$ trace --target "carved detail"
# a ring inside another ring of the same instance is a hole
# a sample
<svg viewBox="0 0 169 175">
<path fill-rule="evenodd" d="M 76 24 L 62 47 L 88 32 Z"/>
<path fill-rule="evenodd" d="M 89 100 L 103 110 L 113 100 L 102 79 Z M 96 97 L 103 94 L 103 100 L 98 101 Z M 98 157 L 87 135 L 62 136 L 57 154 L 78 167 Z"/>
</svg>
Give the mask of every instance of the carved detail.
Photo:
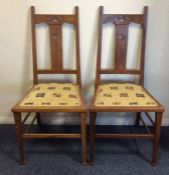
<svg viewBox="0 0 169 175">
<path fill-rule="evenodd" d="M 121 40 L 123 40 L 125 37 L 125 35 L 121 34 L 122 35 L 118 35 L 118 39 Z"/>
<path fill-rule="evenodd" d="M 57 34 L 56 32 L 53 36 L 53 39 L 56 40 L 57 40 Z"/>
<path fill-rule="evenodd" d="M 127 20 L 123 17 L 122 17 L 118 19 L 120 20 L 118 21 L 123 22 Z"/>
<path fill-rule="evenodd" d="M 124 24 L 129 23 L 130 19 L 129 17 L 125 16 L 118 16 L 120 17 L 115 17 L 114 20 L 116 21 L 113 21 L 117 24 L 121 24 L 126 23 Z"/>
<path fill-rule="evenodd" d="M 54 18 L 54 19 L 48 21 L 48 24 L 51 25 L 61 25 L 63 21 L 63 19 L 59 17 L 58 18 Z"/>
<path fill-rule="evenodd" d="M 62 69 L 62 32 L 61 28 L 62 26 L 58 24 L 55 25 L 53 22 L 50 26 L 49 24 L 50 37 L 50 41 L 51 55 L 51 65 L 52 69 Z"/>
</svg>

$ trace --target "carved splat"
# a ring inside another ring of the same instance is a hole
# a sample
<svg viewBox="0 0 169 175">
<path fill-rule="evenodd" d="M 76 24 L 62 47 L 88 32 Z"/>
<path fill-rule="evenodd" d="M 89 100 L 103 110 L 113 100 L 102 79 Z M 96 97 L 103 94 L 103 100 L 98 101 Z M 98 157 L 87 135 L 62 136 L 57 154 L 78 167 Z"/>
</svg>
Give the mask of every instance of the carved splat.
<svg viewBox="0 0 169 175">
<path fill-rule="evenodd" d="M 50 36 L 50 42 L 51 58 L 51 65 L 52 69 L 62 69 L 63 64 L 62 61 L 62 19 L 60 18 L 55 18 L 53 19 L 48 22 L 49 26 Z"/>
<path fill-rule="evenodd" d="M 128 24 L 122 25 L 124 24 L 117 24 L 119 25 L 115 25 L 116 31 L 116 38 L 115 42 L 116 40 L 115 49 L 115 69 L 125 69 L 126 65 L 127 49 L 128 33 Z"/>
</svg>

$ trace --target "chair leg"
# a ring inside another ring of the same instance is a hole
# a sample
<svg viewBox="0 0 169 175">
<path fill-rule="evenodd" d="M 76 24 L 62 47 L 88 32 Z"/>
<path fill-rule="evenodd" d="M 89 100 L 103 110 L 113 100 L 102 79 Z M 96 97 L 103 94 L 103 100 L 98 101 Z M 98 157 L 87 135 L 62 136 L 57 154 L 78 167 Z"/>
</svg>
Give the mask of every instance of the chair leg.
<svg viewBox="0 0 169 175">
<path fill-rule="evenodd" d="M 86 113 L 81 113 L 80 119 L 81 121 L 81 137 L 82 151 L 82 160 L 84 165 L 87 165 L 87 159 L 86 154 L 87 150 L 86 152 L 87 148 L 86 141 Z"/>
<path fill-rule="evenodd" d="M 36 113 L 37 121 L 38 125 L 41 125 L 41 121 L 40 114 L 39 112 Z"/>
<path fill-rule="evenodd" d="M 90 164 L 93 164 L 94 160 L 94 151 L 95 137 L 95 126 L 96 116 L 96 112 L 91 112 L 90 115 Z"/>
<path fill-rule="evenodd" d="M 164 113 L 160 112 L 157 112 L 155 118 L 155 125 L 154 123 L 155 127 L 155 133 L 153 141 L 153 148 L 152 163 L 151 161 L 152 166 L 156 166 L 157 162 L 158 146 L 159 148 L 160 133 L 161 128 L 162 114 Z"/>
<path fill-rule="evenodd" d="M 139 126 L 140 120 L 140 118 L 141 112 L 137 112 L 136 117 L 135 125 L 138 126 Z"/>
<path fill-rule="evenodd" d="M 24 163 L 24 139 L 22 137 L 22 128 L 21 113 L 19 112 L 14 112 L 13 115 L 14 113 L 14 118 L 16 130 L 16 136 L 18 145 L 20 160 L 20 164 L 23 165 Z"/>
</svg>

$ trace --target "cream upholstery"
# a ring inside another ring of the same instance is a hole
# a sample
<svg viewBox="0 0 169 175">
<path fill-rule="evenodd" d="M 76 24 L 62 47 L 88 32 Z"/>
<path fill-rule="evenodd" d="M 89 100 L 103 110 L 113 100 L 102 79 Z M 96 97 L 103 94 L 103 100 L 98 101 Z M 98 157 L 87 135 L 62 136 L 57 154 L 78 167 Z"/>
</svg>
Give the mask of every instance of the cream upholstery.
<svg viewBox="0 0 169 175">
<path fill-rule="evenodd" d="M 75 85 L 71 84 L 64 84 L 54 83 L 51 83 L 47 84 L 41 84 L 35 85 L 31 91 L 28 94 L 21 102 L 19 105 L 22 106 L 63 106 L 80 106 L 81 104 L 81 102 L 79 94 L 79 87 Z"/>
<path fill-rule="evenodd" d="M 113 83 L 111 84 L 106 84 L 98 86 L 98 90 L 97 88 L 95 103 L 94 101 L 95 106 L 138 106 L 136 107 L 143 106 L 156 106 L 158 105 L 152 98 L 144 89 L 142 86 L 134 84 L 127 83 L 121 84 Z"/>
</svg>

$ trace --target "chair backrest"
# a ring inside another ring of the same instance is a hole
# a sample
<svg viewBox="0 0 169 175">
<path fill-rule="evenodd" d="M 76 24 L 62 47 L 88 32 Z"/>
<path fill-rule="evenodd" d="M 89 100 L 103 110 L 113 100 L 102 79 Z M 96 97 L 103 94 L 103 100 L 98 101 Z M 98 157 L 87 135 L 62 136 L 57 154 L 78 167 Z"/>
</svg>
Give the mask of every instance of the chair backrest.
<svg viewBox="0 0 169 175">
<path fill-rule="evenodd" d="M 32 34 L 32 43 L 33 63 L 33 84 L 37 84 L 39 79 L 38 76 L 40 74 L 72 74 L 76 75 L 76 83 L 81 86 L 80 69 L 80 64 L 79 33 L 79 21 L 78 23 L 79 13 L 77 5 L 75 8 L 75 14 L 68 15 L 60 14 L 35 14 L 35 8 L 33 5 L 31 8 Z M 36 30 L 37 24 L 41 24 L 42 23 L 48 24 L 47 25 L 49 29 L 50 49 L 51 64 L 51 68 L 49 69 L 42 69 L 38 68 L 37 61 L 36 34 Z M 63 67 L 62 46 L 62 25 L 65 23 L 73 24 L 75 32 L 76 52 L 76 68 L 74 69 L 64 69 Z"/>
<path fill-rule="evenodd" d="M 95 87 L 101 83 L 101 75 L 104 74 L 129 74 L 138 75 L 139 77 L 139 84 L 143 85 L 144 81 L 144 68 L 145 48 L 146 29 L 147 15 L 148 11 L 148 7 L 144 7 L 144 14 L 103 14 L 103 7 L 101 6 L 99 10 L 99 24 L 98 39 L 98 43 L 96 71 L 96 76 Z M 138 69 L 127 69 L 126 66 L 127 53 L 128 43 L 129 25 L 132 23 L 141 24 L 142 36 L 140 63 L 140 68 Z M 114 68 L 108 68 L 104 69 L 101 67 L 102 43 L 103 29 L 103 25 L 108 23 L 113 23 L 115 27 L 115 52 L 114 57 L 115 55 L 114 62 Z"/>
</svg>

